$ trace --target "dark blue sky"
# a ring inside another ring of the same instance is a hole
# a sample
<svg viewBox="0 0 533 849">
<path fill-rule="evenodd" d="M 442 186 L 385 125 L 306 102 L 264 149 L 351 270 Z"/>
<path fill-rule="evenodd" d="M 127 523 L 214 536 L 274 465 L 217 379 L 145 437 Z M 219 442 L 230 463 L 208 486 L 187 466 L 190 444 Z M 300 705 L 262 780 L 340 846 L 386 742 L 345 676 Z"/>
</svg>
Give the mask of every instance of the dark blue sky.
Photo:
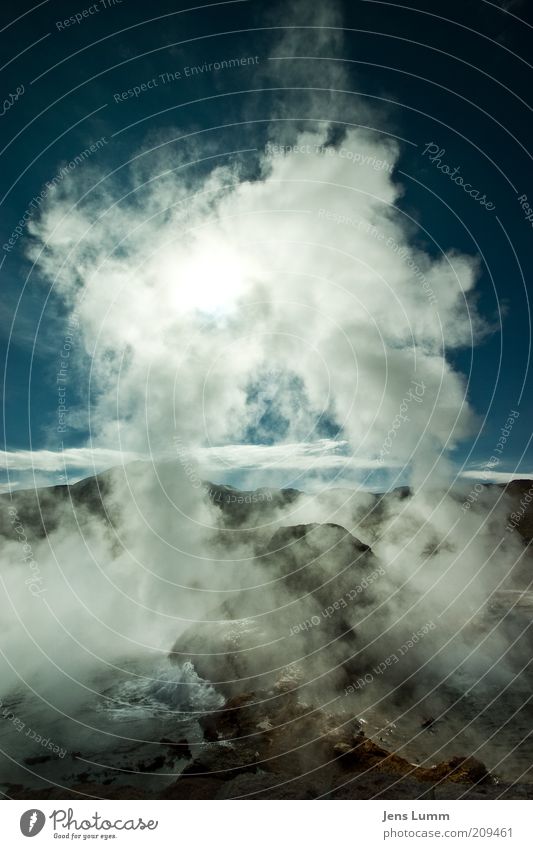
<svg viewBox="0 0 533 849">
<path fill-rule="evenodd" d="M 190 10 L 180 2 L 49 2 L 3 2 L 1 20 L 3 94 L 0 244 L 5 245 L 34 198 L 64 165 L 103 136 L 106 144 L 93 155 L 96 164 L 110 173 L 149 145 L 198 132 L 209 151 L 255 148 L 265 141 L 272 101 L 285 97 L 294 113 L 294 91 L 270 91 L 283 86 L 282 62 L 323 65 L 326 85 L 333 64 L 342 62 L 350 77 L 351 89 L 374 106 L 382 127 L 405 139 L 397 177 L 406 188 L 399 205 L 420 226 L 415 240 L 430 253 L 453 249 L 481 256 L 476 304 L 493 331 L 475 349 L 453 354 L 454 365 L 468 377 L 468 396 L 481 421 L 477 442 L 461 446 L 456 458 L 480 465 L 488 459 L 511 409 L 520 411 L 505 458 L 505 468 L 533 469 L 531 449 L 530 308 L 528 298 L 532 269 L 532 225 L 518 199 L 525 195 L 533 208 L 533 171 L 530 147 L 533 125 L 531 118 L 533 8 L 526 2 L 499 4 L 480 1 L 433 0 L 411 4 L 348 1 L 343 9 L 344 43 L 334 57 L 319 50 L 310 35 L 308 59 L 275 59 L 286 5 L 252 2 L 221 3 Z M 56 448 L 49 434 L 56 407 L 55 383 L 56 349 L 64 335 L 64 308 L 32 274 L 25 253 L 29 233 L 25 227 L 8 252 L 2 249 L 0 330 L 5 368 L 4 442 L 6 450 Z M 445 150 L 441 161 L 459 171 L 495 205 L 491 211 L 469 196 L 422 152 L 430 142 Z M 256 58 L 256 65 L 188 76 L 185 68 L 239 56 Z M 81 445 L 86 435 L 82 423 L 65 436 L 66 445 Z M 86 401 L 84 383 L 72 388 L 71 403 Z M 305 15 L 293 18 L 305 33 Z M 138 96 L 123 93 L 145 84 Z M 254 166 L 244 154 L 245 168 Z"/>
</svg>

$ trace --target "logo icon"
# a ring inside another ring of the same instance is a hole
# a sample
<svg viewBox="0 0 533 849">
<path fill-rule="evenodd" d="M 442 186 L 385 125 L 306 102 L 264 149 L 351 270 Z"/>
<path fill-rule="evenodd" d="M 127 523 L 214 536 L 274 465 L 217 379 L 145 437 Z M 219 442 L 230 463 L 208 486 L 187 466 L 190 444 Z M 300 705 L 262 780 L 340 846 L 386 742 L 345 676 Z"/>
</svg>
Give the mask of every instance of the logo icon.
<svg viewBox="0 0 533 849">
<path fill-rule="evenodd" d="M 45 824 L 46 820 L 45 814 L 41 811 L 37 809 L 30 809 L 22 814 L 20 821 L 20 828 L 23 835 L 27 837 L 32 837 L 40 833 Z"/>
</svg>

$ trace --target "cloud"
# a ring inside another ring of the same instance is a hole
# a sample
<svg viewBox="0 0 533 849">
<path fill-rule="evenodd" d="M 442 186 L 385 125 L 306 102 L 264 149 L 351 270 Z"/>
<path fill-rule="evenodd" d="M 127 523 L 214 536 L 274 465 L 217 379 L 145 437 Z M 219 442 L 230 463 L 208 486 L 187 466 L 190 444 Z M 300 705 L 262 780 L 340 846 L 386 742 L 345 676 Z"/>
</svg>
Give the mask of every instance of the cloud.
<svg viewBox="0 0 533 849">
<path fill-rule="evenodd" d="M 241 444 L 198 448 L 190 452 L 190 458 L 196 465 L 200 474 L 207 478 L 225 471 L 262 472 L 271 470 L 320 473 L 380 469 L 384 466 L 379 460 L 352 456 L 346 453 L 348 442 L 329 439 L 324 439 L 311 443 L 292 443 L 276 445 Z M 125 452 L 95 447 L 65 449 L 61 451 L 40 450 L 34 451 L 1 451 L 0 458 L 6 471 L 19 473 L 32 472 L 1 486 L 0 491 L 8 491 L 34 485 L 33 475 L 37 475 L 37 486 L 57 483 L 57 472 L 72 484 L 83 477 L 100 472 L 111 467 L 120 467 L 137 460 L 151 460 L 148 456 L 131 452 Z M 176 452 L 167 452 L 150 458 L 156 462 L 176 462 Z"/>
<path fill-rule="evenodd" d="M 213 447 L 196 451 L 194 456 L 201 466 L 210 471 L 229 469 L 255 470 L 260 471 L 270 469 L 311 470 L 373 469 L 382 468 L 382 464 L 376 459 L 354 457 L 341 452 L 347 448 L 348 442 L 323 439 L 314 443 L 304 443 L 273 445 L 258 445 L 250 444 Z"/>
<path fill-rule="evenodd" d="M 59 187 L 40 218 L 30 222 L 34 243 L 31 254 L 40 272 L 80 317 L 80 336 L 92 358 L 90 420 L 92 442 L 129 455 L 158 456 L 169 451 L 176 433 L 191 449 L 249 441 L 255 430 L 271 443 L 313 444 L 324 435 L 325 421 L 331 438 L 348 443 L 347 453 L 373 465 L 389 437 L 385 460 L 392 467 L 435 456 L 467 437 L 473 426 L 462 376 L 452 369 L 444 353 L 471 344 L 483 326 L 468 300 L 477 276 L 477 259 L 451 251 L 437 259 L 413 246 L 413 224 L 394 206 L 403 190 L 392 174 L 399 153 L 396 141 L 351 128 L 335 146 L 328 143 L 328 129 L 302 131 L 293 146 L 276 147 L 276 138 L 258 156 L 259 179 L 245 178 L 239 165 L 216 165 L 207 175 L 193 178 L 178 153 L 159 178 L 143 184 L 134 165 L 128 173 L 132 190 L 121 196 L 118 185 L 109 179 L 77 205 L 67 185 Z M 414 380 L 424 387 L 423 398 L 411 399 Z M 280 380 L 287 389 L 275 393 Z M 337 465 L 330 457 L 321 464 Z"/>
<path fill-rule="evenodd" d="M 17 480 L 12 480 L 8 483 L 0 484 L 0 493 L 8 493 L 14 489 L 18 488 L 20 486 L 20 482 Z"/>
<path fill-rule="evenodd" d="M 480 467 L 481 468 L 461 471 L 460 477 L 467 479 L 472 479 L 478 481 L 482 481 L 505 484 L 513 480 L 526 480 L 533 479 L 533 471 L 529 472 L 507 471 L 496 471 Z"/>
<path fill-rule="evenodd" d="M 298 472 L 349 472 L 355 470 L 379 470 L 398 467 L 401 463 L 392 461 L 385 462 L 375 458 L 354 456 L 349 454 L 349 443 L 345 440 L 322 439 L 314 442 L 269 445 L 253 444 L 237 444 L 197 448 L 190 452 L 190 459 L 197 464 L 200 473 L 206 477 L 226 471 L 261 472 L 272 470 L 284 470 Z M 124 465 L 135 461 L 151 459 L 144 454 L 93 447 L 66 449 L 62 451 L 39 450 L 35 451 L 0 451 L 1 463 L 7 471 L 49 473 L 82 470 L 87 474 L 94 474 L 111 467 Z M 518 479 L 533 479 L 533 472 L 500 471 L 479 467 L 459 471 L 459 478 L 504 483 Z M 23 480 L 11 480 L 9 484 L 0 485 L 1 491 L 8 491 L 29 483 L 30 479 L 24 476 Z M 177 458 L 175 453 L 167 452 L 151 458 L 157 462 L 172 462 Z M 69 476 L 71 482 L 75 479 Z"/>
<path fill-rule="evenodd" d="M 60 451 L 42 450 L 34 451 L 26 450 L 0 451 L 0 461 L 5 470 L 32 470 L 42 472 L 62 472 L 69 469 L 92 469 L 93 473 L 109 467 L 138 459 L 142 459 L 141 455 L 122 452 L 110 449 L 84 447 L 67 449 Z"/>
</svg>

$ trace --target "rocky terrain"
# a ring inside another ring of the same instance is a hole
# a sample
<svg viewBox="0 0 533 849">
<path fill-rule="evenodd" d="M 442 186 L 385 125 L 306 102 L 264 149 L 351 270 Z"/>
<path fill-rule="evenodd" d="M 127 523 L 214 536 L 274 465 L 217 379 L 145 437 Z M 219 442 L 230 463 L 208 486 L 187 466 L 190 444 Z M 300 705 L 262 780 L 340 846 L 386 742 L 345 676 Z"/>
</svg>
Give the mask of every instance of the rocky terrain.
<svg viewBox="0 0 533 849">
<path fill-rule="evenodd" d="M 349 530 L 337 521 L 289 522 L 303 495 L 295 490 L 241 492 L 227 486 L 206 483 L 204 497 L 215 506 L 219 518 L 212 534 L 214 548 L 231 551 L 230 534 L 238 530 L 238 550 L 261 576 L 261 582 L 214 601 L 207 617 L 182 630 L 168 653 L 170 664 L 181 670 L 186 663 L 217 693 L 221 703 L 194 714 L 194 732 L 148 736 L 150 751 L 132 748 L 122 762 L 120 777 L 110 768 L 68 769 L 66 761 L 61 776 L 51 770 L 49 781 L 4 782 L 3 793 L 11 798 L 58 798 L 57 784 L 62 787 L 60 798 L 373 798 L 528 798 L 532 783 L 505 780 L 476 756 L 476 746 L 452 751 L 436 737 L 432 746 L 427 741 L 442 725 L 439 705 L 460 703 L 470 692 L 459 679 L 447 683 L 446 694 L 430 695 L 439 687 L 443 669 L 431 660 L 441 649 L 428 628 L 415 640 L 413 632 L 432 620 L 432 605 L 418 598 L 417 618 L 391 616 L 392 597 L 395 611 L 408 610 L 414 595 L 383 564 L 373 547 L 374 530 L 397 502 L 408 502 L 411 493 L 406 487 L 385 495 L 368 493 Z M 7 540 L 12 532 L 6 512 L 13 505 L 22 519 L 29 539 L 40 539 L 71 522 L 78 525 L 97 519 L 108 534 L 120 520 L 120 508 L 112 497 L 113 473 L 107 472 L 74 485 L 0 496 L 0 531 Z M 501 607 L 506 617 L 511 592 L 518 595 L 516 610 L 528 613 L 531 561 L 527 547 L 533 525 L 533 509 L 524 500 L 532 481 L 513 481 L 503 492 L 506 515 L 521 510 L 517 528 L 525 553 L 505 584 L 467 627 L 464 640 L 486 638 Z M 383 701 L 381 681 L 388 685 L 384 711 L 414 712 L 418 750 L 397 736 L 381 737 L 363 717 L 370 706 L 364 686 L 371 683 L 376 699 Z M 504 624 L 507 641 L 523 640 L 522 620 L 516 616 Z M 438 553 L 445 549 L 437 539 L 428 546 L 427 558 L 438 570 Z M 90 752 L 70 752 L 70 762 L 91 762 Z M 333 491 L 323 497 L 349 500 L 350 492 Z M 26 761 L 39 774 L 40 765 Z"/>
<path fill-rule="evenodd" d="M 151 763 L 131 765 L 131 772 L 142 776 L 140 781 L 129 783 L 127 778 L 120 783 L 108 778 L 102 782 L 88 780 L 75 782 L 60 794 L 60 798 L 132 798 L 211 799 L 254 798 L 306 799 L 324 798 L 349 799 L 382 798 L 390 799 L 531 798 L 531 784 L 507 784 L 489 773 L 483 763 L 474 757 L 456 756 L 435 765 L 418 766 L 378 744 L 366 736 L 359 723 L 347 714 L 337 714 L 315 709 L 280 688 L 277 692 L 244 694 L 228 699 L 223 709 L 200 720 L 204 741 L 178 777 L 156 790 L 149 782 L 150 771 L 165 764 L 167 749 L 171 748 L 170 764 L 178 749 L 180 756 L 190 754 L 186 741 L 161 740 L 161 755 Z M 3 792 L 10 798 L 58 798 L 56 785 L 34 788 L 11 784 Z"/>
</svg>

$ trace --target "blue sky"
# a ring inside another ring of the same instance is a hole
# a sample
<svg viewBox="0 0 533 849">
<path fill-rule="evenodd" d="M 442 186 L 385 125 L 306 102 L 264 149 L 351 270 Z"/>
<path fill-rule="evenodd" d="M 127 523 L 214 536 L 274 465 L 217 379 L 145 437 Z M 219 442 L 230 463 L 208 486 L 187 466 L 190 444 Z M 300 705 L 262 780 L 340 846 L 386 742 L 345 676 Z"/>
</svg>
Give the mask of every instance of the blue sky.
<svg viewBox="0 0 533 849">
<path fill-rule="evenodd" d="M 531 28 L 527 4 L 437 2 L 410 9 L 395 3 L 359 2 L 334 5 L 330 14 L 312 20 L 299 9 L 252 2 L 221 3 L 192 10 L 159 0 L 147 7 L 133 2 L 78 4 L 49 1 L 40 4 L 6 3 L 2 6 L 3 76 L 1 253 L 2 297 L 0 324 L 4 370 L 4 446 L 9 473 L 4 469 L 1 483 L 21 486 L 59 482 L 63 460 L 74 479 L 115 462 L 112 446 L 97 442 L 97 455 L 87 453 L 88 411 L 101 387 L 90 386 L 91 358 L 89 341 L 74 346 L 68 383 L 69 427 L 57 432 L 57 363 L 69 329 L 69 306 L 29 254 L 37 242 L 30 225 L 41 218 L 40 192 L 56 176 L 62 192 L 74 184 L 78 197 L 111 172 L 114 191 L 129 185 L 132 157 L 145 180 L 158 171 L 157 155 L 144 153 L 161 145 L 203 152 L 194 166 L 194 181 L 205 180 L 221 157 L 239 167 L 242 181 L 259 179 L 258 153 L 278 132 L 280 115 L 295 128 L 311 118 L 309 90 L 330 120 L 330 144 L 341 147 L 343 123 L 372 121 L 372 131 L 400 139 L 393 181 L 402 188 L 394 204 L 409 225 L 410 246 L 436 259 L 442 251 L 477 257 L 478 279 L 467 300 L 486 325 L 473 346 L 453 345 L 443 353 L 455 372 L 463 376 L 476 429 L 448 454 L 455 467 L 480 471 L 492 454 L 511 411 L 518 411 L 497 472 L 502 476 L 532 473 L 529 283 L 532 269 L 532 225 L 519 198 L 533 202 L 532 161 L 527 145 L 531 136 Z M 225 435 L 223 445 L 241 444 L 240 460 L 234 451 L 223 464 L 203 460 L 206 473 L 234 484 L 305 482 L 309 452 L 323 455 L 320 480 L 328 475 L 332 457 L 346 454 L 343 432 L 331 408 L 323 412 L 310 440 L 293 424 L 309 401 L 294 375 L 269 371 L 249 383 L 249 406 L 256 406 L 252 422 Z M 294 471 L 265 469 L 254 447 L 293 442 L 297 433 Z M 369 457 L 362 478 L 359 463 L 343 479 L 376 488 L 398 481 L 395 467 L 382 469 Z M 480 196 L 473 197 L 449 177 L 454 167 Z M 297 51 L 283 55 L 283 39 L 288 32 Z M 67 174 L 61 171 L 84 152 L 83 161 Z M 17 236 L 15 228 L 26 213 L 30 221 Z M 62 448 L 81 452 L 56 459 Z M 53 191 L 41 203 L 49 209 L 55 198 Z M 431 161 L 430 144 L 443 153 Z M 490 200 L 493 210 L 478 202 L 481 195 Z M 127 459 L 146 452 L 127 449 Z M 455 328 L 444 326 L 444 341 Z"/>
</svg>

